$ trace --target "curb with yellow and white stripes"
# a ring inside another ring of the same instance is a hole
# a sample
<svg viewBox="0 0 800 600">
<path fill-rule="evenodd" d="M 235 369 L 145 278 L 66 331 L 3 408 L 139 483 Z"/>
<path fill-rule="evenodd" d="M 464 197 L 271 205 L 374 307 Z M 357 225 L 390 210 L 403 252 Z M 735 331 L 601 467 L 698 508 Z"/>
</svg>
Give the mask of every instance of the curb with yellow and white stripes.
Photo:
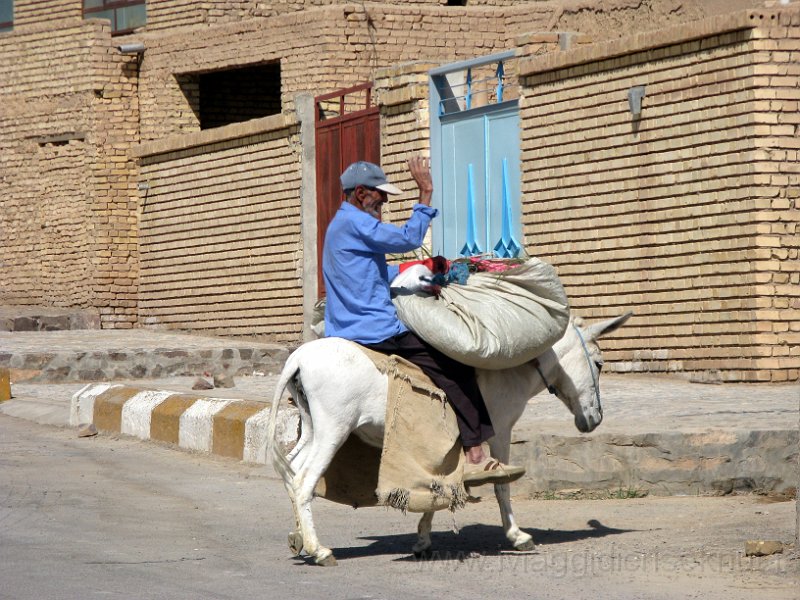
<svg viewBox="0 0 800 600">
<path fill-rule="evenodd" d="M 155 390 L 119 384 L 95 383 L 86 386 L 72 396 L 70 410 L 70 425 L 75 426 L 93 423 L 98 430 L 116 432 L 137 437 L 143 440 L 156 440 L 177 445 L 183 449 L 239 459 L 246 462 L 265 464 L 270 404 L 249 400 L 216 398 L 163 390 Z M 288 445 L 296 440 L 299 423 L 298 411 L 287 407 L 278 412 L 277 440 L 280 445 Z"/>
</svg>

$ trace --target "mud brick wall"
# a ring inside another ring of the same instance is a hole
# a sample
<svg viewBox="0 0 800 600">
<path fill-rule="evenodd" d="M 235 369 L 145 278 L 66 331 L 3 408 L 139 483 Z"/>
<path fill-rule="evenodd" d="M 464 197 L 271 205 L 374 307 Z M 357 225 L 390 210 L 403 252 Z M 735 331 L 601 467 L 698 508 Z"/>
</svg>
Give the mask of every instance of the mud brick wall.
<svg viewBox="0 0 800 600">
<path fill-rule="evenodd" d="M 302 256 L 300 218 L 300 167 L 299 126 L 293 119 L 279 115 L 143 145 L 137 152 L 141 163 L 141 178 L 151 187 L 142 197 L 140 251 L 140 325 L 176 329 L 208 334 L 256 336 L 270 341 L 291 343 L 299 341 L 302 333 Z"/>
<path fill-rule="evenodd" d="M 757 28 L 759 13 L 740 13 L 677 28 L 522 61 L 521 133 L 523 172 L 523 225 L 527 250 L 556 264 L 576 312 L 596 319 L 632 310 L 637 316 L 603 345 L 616 370 L 694 373 L 698 379 L 749 381 L 797 379 L 799 363 L 784 354 L 797 321 L 796 268 L 783 259 L 798 253 L 793 233 L 798 219 L 794 193 L 796 163 L 783 164 L 798 143 L 795 130 L 796 106 L 790 51 L 776 49 L 798 43 L 794 37 L 776 38 Z M 639 84 L 647 87 L 640 119 L 632 116 L 628 107 L 627 90 Z"/>
<path fill-rule="evenodd" d="M 14 29 L 30 25 L 39 26 L 46 24 L 54 26 L 58 20 L 80 18 L 82 14 L 82 0 L 14 0 Z"/>
<path fill-rule="evenodd" d="M 183 27 L 199 25 L 209 25 L 239 21 L 255 16 L 261 16 L 258 7 L 265 3 L 254 0 L 147 0 L 147 20 L 146 31 L 161 31 Z"/>
<path fill-rule="evenodd" d="M 758 255 L 754 265 L 757 270 L 758 332 L 754 338 L 762 347 L 762 355 L 758 361 L 759 366 L 771 370 L 773 378 L 797 380 L 800 363 L 800 221 L 800 90 L 800 10 L 753 13 L 760 26 L 754 31 L 756 99 L 755 108 L 759 125 L 756 129 L 757 160 L 754 177 L 758 194 L 756 201 L 758 206 L 756 243 Z"/>
<path fill-rule="evenodd" d="M 207 23 L 208 17 L 207 2 L 200 2 L 192 0 L 147 0 L 147 18 L 146 31 L 157 31 L 166 29 L 198 25 Z"/>
<path fill-rule="evenodd" d="M 295 94 L 308 92 L 318 95 L 369 80 L 379 69 L 411 61 L 432 61 L 442 63 L 491 53 L 505 48 L 502 13 L 487 9 L 454 12 L 438 8 L 419 8 L 390 5 L 369 5 L 367 14 L 362 5 L 341 5 L 288 14 L 270 19 L 255 19 L 207 28 L 200 37 L 191 28 L 145 38 L 147 49 L 143 63 L 140 90 L 142 110 L 142 139 L 156 140 L 169 135 L 194 132 L 200 129 L 197 107 L 196 73 L 280 61 L 282 106 L 283 112 L 292 113 Z"/>
<path fill-rule="evenodd" d="M 518 35 L 532 31 L 547 31 L 559 3 L 504 3 L 495 7 L 491 2 L 468 8 L 437 5 L 433 2 L 358 3 L 328 2 L 261 3 L 248 9 L 245 2 L 220 2 L 213 5 L 227 14 L 254 15 L 233 23 L 224 23 L 227 17 L 210 20 L 205 16 L 189 17 L 190 9 L 178 10 L 179 0 L 163 0 L 148 5 L 148 25 L 144 33 L 131 36 L 146 43 L 140 88 L 142 140 L 155 140 L 179 133 L 199 131 L 197 73 L 248 66 L 268 62 L 280 62 L 283 112 L 292 112 L 295 94 L 308 92 L 318 95 L 371 79 L 381 69 L 413 61 L 432 61 L 440 64 L 489 54 L 514 47 Z M 650 15 L 654 25 L 667 17 L 659 12 Z M 204 23 L 201 36 L 196 27 L 183 27 L 196 21 Z M 196 11 L 207 11 L 211 3 L 196 3 Z M 163 22 L 168 17 L 187 21 Z M 596 32 L 606 40 L 608 32 Z M 258 18 L 259 14 L 279 16 Z"/>
<path fill-rule="evenodd" d="M 222 22 L 244 18 L 252 12 L 256 2 L 252 0 L 208 0 L 204 1 L 188 0 L 147 0 L 147 31 L 156 31 L 176 27 L 207 24 L 213 22 Z M 79 18 L 83 17 L 83 0 L 14 0 L 14 17 L 15 27 L 48 23 L 53 26 L 61 19 Z"/>
<path fill-rule="evenodd" d="M 127 148 L 137 141 L 138 106 L 135 97 L 136 59 L 109 51 L 110 37 L 108 21 L 73 19 L 50 24 L 24 26 L 0 37 L 0 52 L 4 66 L 0 71 L 0 171 L 3 187 L 3 209 L 0 213 L 2 285 L 0 289 L 0 304 L 99 308 L 103 327 L 130 327 L 136 321 L 136 226 L 134 173 L 127 159 Z"/>
<path fill-rule="evenodd" d="M 415 154 L 430 157 L 428 82 L 427 71 L 437 65 L 431 63 L 415 63 L 386 69 L 379 73 L 375 80 L 375 97 L 381 112 L 381 162 L 388 179 L 402 189 L 404 194 L 391 200 L 384 208 L 384 218 L 390 222 L 403 223 L 408 219 L 412 206 L 418 202 L 417 187 L 410 175 L 407 164 L 408 159 Z"/>
<path fill-rule="evenodd" d="M 504 31 L 509 37 L 521 32 L 543 29 L 602 33 L 609 37 L 616 37 L 634 31 L 702 18 L 723 10 L 727 11 L 763 5 L 763 0 L 729 0 L 725 3 L 712 4 L 705 0 L 599 0 L 589 2 L 526 0 L 468 0 L 466 7 L 447 6 L 447 0 L 387 0 L 383 2 L 358 3 L 363 6 L 390 5 L 397 7 L 428 8 L 440 9 L 457 15 L 483 9 L 492 9 L 506 16 Z M 347 0 L 279 0 L 268 2 L 257 0 L 147 0 L 147 23 L 143 31 L 155 32 L 184 27 L 203 26 L 311 10 L 322 7 L 348 5 Z M 49 23 L 62 19 L 82 17 L 82 0 L 14 0 L 15 26 Z"/>
</svg>

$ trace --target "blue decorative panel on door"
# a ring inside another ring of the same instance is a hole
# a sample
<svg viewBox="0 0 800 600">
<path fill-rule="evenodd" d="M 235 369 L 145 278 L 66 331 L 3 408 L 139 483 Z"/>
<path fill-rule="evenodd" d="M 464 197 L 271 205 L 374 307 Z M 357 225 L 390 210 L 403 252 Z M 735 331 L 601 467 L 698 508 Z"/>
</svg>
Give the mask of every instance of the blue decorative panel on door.
<svg viewBox="0 0 800 600">
<path fill-rule="evenodd" d="M 437 81 L 437 71 L 446 72 L 447 67 L 432 71 L 431 126 L 431 155 L 435 189 L 433 205 L 440 210 L 440 217 L 433 222 L 433 252 L 452 258 L 488 253 L 501 257 L 514 257 L 523 251 L 522 245 L 520 209 L 519 120 L 517 100 L 502 102 L 503 92 L 502 83 L 503 69 L 501 60 L 497 67 L 498 82 L 495 95 L 500 102 L 472 108 L 473 82 L 471 70 L 468 66 L 461 86 L 467 88 L 461 96 L 452 93 L 453 81 Z M 464 62 L 451 67 L 464 69 Z M 490 58 L 480 60 L 485 64 Z"/>
</svg>

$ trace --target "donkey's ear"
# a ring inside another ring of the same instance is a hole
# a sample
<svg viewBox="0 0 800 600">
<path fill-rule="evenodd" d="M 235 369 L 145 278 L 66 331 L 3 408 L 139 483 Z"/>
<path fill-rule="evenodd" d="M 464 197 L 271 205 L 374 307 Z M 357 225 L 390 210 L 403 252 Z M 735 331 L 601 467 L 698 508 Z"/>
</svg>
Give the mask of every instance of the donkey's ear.
<svg viewBox="0 0 800 600">
<path fill-rule="evenodd" d="M 633 314 L 632 312 L 628 312 L 616 318 L 591 325 L 585 330 L 589 339 L 595 340 L 614 331 L 623 325 Z"/>
</svg>

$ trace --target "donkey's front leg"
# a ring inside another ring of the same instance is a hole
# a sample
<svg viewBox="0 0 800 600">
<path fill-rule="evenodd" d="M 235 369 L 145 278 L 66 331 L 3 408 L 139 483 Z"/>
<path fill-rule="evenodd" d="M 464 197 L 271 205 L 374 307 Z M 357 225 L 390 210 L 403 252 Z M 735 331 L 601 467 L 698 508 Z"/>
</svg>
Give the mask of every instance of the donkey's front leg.
<svg viewBox="0 0 800 600">
<path fill-rule="evenodd" d="M 532 536 L 522 531 L 516 523 L 512 510 L 510 495 L 510 484 L 498 484 L 493 487 L 500 510 L 503 527 L 507 538 L 512 544 L 515 550 L 524 551 L 532 551 L 535 547 Z M 503 463 L 508 463 L 510 455 L 510 435 L 505 435 L 501 433 L 490 439 L 489 443 L 492 456 Z"/>
<path fill-rule="evenodd" d="M 415 558 L 426 558 L 430 556 L 431 550 L 431 539 L 432 521 L 434 516 L 434 512 L 424 512 L 420 520 L 418 526 L 418 539 L 412 548 Z"/>
</svg>

